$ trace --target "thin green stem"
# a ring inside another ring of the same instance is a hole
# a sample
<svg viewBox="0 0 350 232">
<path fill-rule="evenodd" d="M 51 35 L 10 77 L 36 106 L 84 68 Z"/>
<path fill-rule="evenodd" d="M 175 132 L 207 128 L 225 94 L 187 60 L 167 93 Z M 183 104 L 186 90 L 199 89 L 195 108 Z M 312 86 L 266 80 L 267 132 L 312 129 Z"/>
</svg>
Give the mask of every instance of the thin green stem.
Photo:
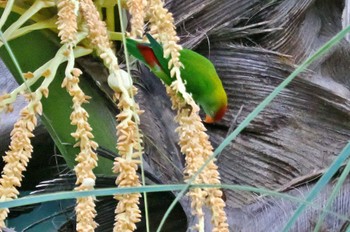
<svg viewBox="0 0 350 232">
<path fill-rule="evenodd" d="M 29 79 L 24 79 L 23 83 L 15 89 L 10 93 L 10 97 L 5 99 L 0 102 L 1 105 L 5 105 L 13 103 L 16 99 L 19 94 L 24 91 L 28 89 L 33 85 L 41 78 L 43 73 L 47 70 L 50 70 L 50 76 L 46 77 L 40 87 L 48 87 L 52 81 L 59 65 L 67 60 L 67 58 L 64 54 L 67 48 L 64 44 L 57 52 L 54 58 L 50 60 L 33 72 L 33 77 Z M 74 50 L 74 55 L 76 58 L 90 54 L 93 50 L 84 48 L 78 46 Z M 9 52 L 11 58 L 15 64 L 18 69 L 18 71 L 23 77 L 22 73 L 23 73 L 18 64 L 12 52 Z M 77 43 L 86 37 L 86 33 L 79 33 L 78 36 Z M 6 42 L 4 46 L 8 46 Z M 1 32 L 0 36 L 2 36 Z"/>
<path fill-rule="evenodd" d="M 337 183 L 334 188 L 334 189 L 328 199 L 327 202 L 326 206 L 324 208 L 328 211 L 335 198 L 339 192 L 340 189 L 348 176 L 348 175 L 350 171 L 350 162 L 348 162 Z M 327 213 L 324 211 L 320 216 L 316 225 L 314 229 L 314 232 L 320 231 L 320 229 L 323 223 Z"/>
<path fill-rule="evenodd" d="M 93 196 L 97 197 L 102 196 L 109 196 L 117 194 L 126 194 L 144 192 L 150 193 L 153 192 L 173 192 L 182 190 L 187 185 L 183 184 L 176 185 L 151 185 L 139 187 L 124 187 L 104 188 L 85 191 L 65 191 L 46 194 L 42 194 L 34 195 L 27 196 L 16 199 L 0 202 L 0 208 L 10 208 L 52 201 L 60 200 L 64 200 L 84 197 Z M 263 194 L 288 200 L 299 203 L 305 204 L 317 210 L 325 211 L 322 208 L 304 200 L 299 197 L 288 195 L 288 194 L 262 188 L 258 188 L 249 186 L 235 185 L 229 185 L 225 184 L 220 186 L 220 188 L 225 189 L 233 190 L 235 191 L 252 192 Z M 190 188 L 216 188 L 218 185 L 200 184 L 192 185 L 191 184 Z M 332 211 L 326 211 L 328 213 L 342 220 L 349 220 L 349 218 L 340 213 L 336 213 Z"/>
<path fill-rule="evenodd" d="M 22 73 L 23 73 L 21 68 L 15 57 L 15 56 L 12 51 L 11 47 L 9 45 L 7 40 L 4 36 L 0 28 L 0 35 L 1 41 L 3 41 L 5 48 L 14 64 L 18 73 L 22 78 L 23 82 L 25 82 L 25 79 L 23 77 Z M 30 91 L 29 87 L 25 84 L 25 86 L 24 87 Z M 8 103 L 3 104 L 5 105 Z M 5 101 L 9 99 L 4 100 Z M 1 104 L 3 103 L 2 101 Z M 17 97 L 17 94 L 16 95 Z"/>
<path fill-rule="evenodd" d="M 2 15 L 0 19 L 0 30 L 2 30 L 2 28 L 8 18 L 9 14 L 10 15 L 14 2 L 14 0 L 8 0 L 6 4 L 5 8 Z"/>
<path fill-rule="evenodd" d="M 53 30 L 53 32 L 56 28 L 56 22 L 57 18 L 55 17 L 52 18 L 47 20 L 44 20 L 18 29 L 8 37 L 4 37 L 6 41 L 9 41 L 24 35 L 36 30 L 49 29 Z M 0 47 L 4 44 L 0 42 Z M 3 36 L 7 36 L 9 35 L 5 35 Z M 3 38 L 2 41 L 4 41 Z"/>
<path fill-rule="evenodd" d="M 11 12 L 13 12 L 19 15 L 20 15 L 24 14 L 27 10 L 27 8 L 24 8 L 20 6 L 14 4 L 11 9 Z M 37 14 L 33 15 L 30 19 L 35 22 L 37 22 L 47 19 L 47 16 L 42 14 L 39 11 Z M 5 8 L 7 5 L 7 3 L 5 7 L 0 6 L 0 8 Z"/>
<path fill-rule="evenodd" d="M 113 4 L 111 5 L 106 7 L 106 19 L 107 29 L 110 31 L 115 31 L 115 19 L 114 8 L 115 4 Z"/>
<path fill-rule="evenodd" d="M 32 6 L 21 15 L 4 33 L 4 37 L 6 38 L 10 38 L 12 34 L 13 33 L 18 29 L 25 23 L 34 15 L 39 11 L 42 9 L 55 6 L 55 1 L 41 0 L 39 1 L 35 1 Z"/>
<path fill-rule="evenodd" d="M 123 36 L 121 32 L 119 32 L 109 31 L 108 33 L 111 40 L 116 41 L 123 41 Z"/>
</svg>

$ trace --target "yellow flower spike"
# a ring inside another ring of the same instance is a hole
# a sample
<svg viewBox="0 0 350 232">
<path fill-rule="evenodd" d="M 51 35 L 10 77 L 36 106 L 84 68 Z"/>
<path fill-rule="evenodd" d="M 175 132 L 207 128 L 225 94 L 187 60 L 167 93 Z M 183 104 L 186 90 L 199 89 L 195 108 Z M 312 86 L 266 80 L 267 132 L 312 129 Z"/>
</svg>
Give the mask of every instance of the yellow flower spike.
<svg viewBox="0 0 350 232">
<path fill-rule="evenodd" d="M 198 106 L 194 101 L 191 95 L 187 93 L 185 85 L 182 80 L 180 69 L 184 67 L 180 61 L 180 51 L 182 48 L 178 43 L 179 39 L 176 34 L 173 17 L 171 13 L 165 8 L 162 0 L 150 0 L 147 7 L 146 17 L 150 23 L 150 33 L 162 44 L 164 51 L 164 58 L 170 57 L 168 65 L 172 77 L 177 79 L 171 83 L 170 87 L 167 86 L 167 91 L 171 98 L 173 108 L 177 110 L 177 115 L 175 119 L 180 125 L 176 130 L 180 138 L 179 144 L 181 148 L 181 152 L 185 154 L 186 166 L 184 173 L 185 179 L 190 179 L 200 168 L 204 164 L 206 159 L 212 154 L 213 149 L 209 141 L 209 137 L 205 132 L 206 130 L 198 114 L 199 110 Z M 222 194 L 221 189 L 206 190 L 208 189 L 193 189 L 188 192 L 192 200 L 192 207 L 194 214 L 198 216 L 199 222 L 196 228 L 200 231 L 204 231 L 204 215 L 202 210 L 203 204 L 208 205 L 212 211 L 213 231 L 228 231 L 227 218 L 224 209 L 225 204 L 219 196 Z M 193 183 L 219 184 L 220 180 L 219 173 L 213 159 Z M 141 16 L 130 10 L 133 19 L 137 19 Z M 187 110 L 189 104 L 193 110 Z M 211 204 L 217 202 L 219 206 Z M 177 97 L 179 92 L 182 98 Z M 206 201 L 207 197 L 211 200 Z M 135 27 L 134 31 L 138 30 Z"/>
<path fill-rule="evenodd" d="M 188 105 L 192 106 L 196 112 L 199 111 L 199 107 L 196 104 L 191 96 L 186 90 L 185 85 L 182 80 L 180 70 L 183 66 L 179 59 L 180 55 L 179 51 L 183 48 L 178 44 L 179 38 L 176 34 L 173 17 L 171 13 L 164 7 L 164 3 L 160 0 L 151 0 L 149 4 L 149 10 L 147 13 L 150 23 L 150 34 L 151 34 L 160 41 L 163 46 L 164 50 L 164 57 L 167 58 L 170 56 L 168 66 L 170 70 L 171 77 L 175 77 L 176 81 L 173 82 L 171 86 L 175 91 L 180 93 Z"/>
<path fill-rule="evenodd" d="M 56 23 L 57 24 L 57 28 L 59 31 L 58 35 L 61 39 L 61 43 L 71 43 L 75 41 L 76 40 L 77 30 L 78 25 L 77 24 L 77 19 L 79 7 L 79 2 L 75 0 L 58 0 L 57 2 L 58 14 L 58 19 Z"/>
<path fill-rule="evenodd" d="M 93 170 L 97 165 L 97 154 L 93 151 L 97 149 L 98 144 L 93 141 L 92 129 L 87 121 L 88 117 L 88 113 L 82 106 L 82 104 L 86 103 L 88 98 L 80 88 L 78 84 L 79 82 L 79 75 L 81 75 L 82 71 L 74 67 L 70 72 L 67 68 L 66 71 L 67 76 L 64 80 L 62 84 L 67 90 L 72 97 L 73 105 L 73 111 L 70 117 L 72 125 L 76 125 L 77 127 L 76 131 L 71 134 L 78 142 L 77 144 L 80 148 L 80 152 L 75 159 L 78 163 L 74 168 L 77 178 L 76 184 L 79 185 L 74 189 L 79 191 L 84 190 L 90 190 L 94 189 L 96 176 L 94 175 Z M 78 198 L 76 207 L 77 223 L 77 231 L 94 231 L 98 224 L 94 221 L 96 214 L 94 199 L 94 197 L 86 197 L 82 198 Z M 73 60 L 69 60 L 67 67 L 70 67 L 72 64 Z"/>
<path fill-rule="evenodd" d="M 102 54 L 109 49 L 110 49 L 111 45 L 108 35 L 108 34 L 105 22 L 104 23 L 101 19 L 100 21 L 100 16 L 92 0 L 80 0 L 80 7 L 82 14 L 83 17 L 86 23 L 87 27 L 89 31 L 88 37 L 91 43 L 97 50 L 100 55 Z"/>
<path fill-rule="evenodd" d="M 191 178 L 201 167 L 213 152 L 213 148 L 210 143 L 208 135 L 205 133 L 206 129 L 203 124 L 198 114 L 193 112 L 189 114 L 189 110 L 184 107 L 186 103 L 181 99 L 178 96 L 177 92 L 172 87 L 167 87 L 167 92 L 171 99 L 174 110 L 177 109 L 177 115 L 174 119 L 180 124 L 176 131 L 179 135 L 179 144 L 181 148 L 181 152 L 185 154 L 185 158 L 186 164 L 184 172 L 185 180 Z M 224 210 L 225 202 L 221 199 L 222 193 L 221 189 L 211 188 L 209 189 L 191 189 L 188 194 L 192 201 L 191 206 L 194 214 L 198 216 L 199 222 L 196 228 L 199 231 L 205 231 L 204 223 L 203 204 L 207 205 L 211 210 L 212 214 L 213 231 L 228 232 L 228 227 L 226 214 Z M 217 166 L 215 164 L 213 159 L 198 177 L 192 182 L 196 184 L 220 184 L 220 178 Z"/>
<path fill-rule="evenodd" d="M 21 110 L 20 117 L 15 124 L 11 134 L 11 143 L 9 147 L 9 151 L 7 151 L 5 156 L 3 157 L 5 164 L 0 180 L 0 198 L 2 201 L 17 198 L 19 193 L 16 187 L 21 187 L 22 173 L 25 171 L 33 150 L 30 139 L 34 136 L 33 131 L 37 123 L 36 114 L 42 114 L 42 109 L 40 100 L 42 95 L 36 92 L 27 96 L 30 102 L 26 107 Z M 0 209 L 0 228 L 5 227 L 4 221 L 7 217 L 9 210 L 7 209 Z"/>
<path fill-rule="evenodd" d="M 131 19 L 131 29 L 130 36 L 135 38 L 139 37 L 142 38 L 143 34 L 144 21 L 145 15 L 145 9 L 147 5 L 147 1 L 145 0 L 127 0 L 126 4 L 128 9 L 130 13 L 133 17 Z"/>
<path fill-rule="evenodd" d="M 116 117 L 118 122 L 117 129 L 117 138 L 118 136 L 117 148 L 120 156 L 115 159 L 113 171 L 119 175 L 115 183 L 120 187 L 141 186 L 137 172 L 138 166 L 141 162 L 142 146 L 141 136 L 138 129 L 139 121 L 138 115 L 140 112 L 138 104 L 130 97 L 136 94 L 136 88 L 132 86 L 126 89 L 122 82 L 110 78 L 116 78 L 117 74 L 109 77 L 109 81 L 108 82 L 113 90 L 116 91 L 115 98 L 119 100 L 118 107 L 120 109 L 120 113 Z M 141 212 L 138 207 L 141 194 L 137 193 L 132 194 L 116 195 L 115 199 L 119 200 L 117 207 L 115 211 L 116 215 L 115 220 L 114 231 L 134 231 L 136 228 L 136 223 L 140 221 L 141 216 Z M 120 70 L 123 74 L 125 72 Z M 127 79 L 125 82 L 128 83 Z"/>
<path fill-rule="evenodd" d="M 117 158 L 115 161 L 113 170 L 120 174 L 116 182 L 120 187 L 127 186 L 140 186 L 140 182 L 136 173 L 140 159 L 140 151 L 142 151 L 141 142 L 141 137 L 138 130 L 139 119 L 138 114 L 140 113 L 139 108 L 133 97 L 136 93 L 136 89 L 133 87 L 131 78 L 126 72 L 119 69 L 118 61 L 112 49 L 108 36 L 106 25 L 100 18 L 98 11 L 91 0 L 80 0 L 80 7 L 83 18 L 86 22 L 89 33 L 88 37 L 91 43 L 95 48 L 106 66 L 109 70 L 110 74 L 108 79 L 108 83 L 115 92 L 115 98 L 119 100 L 118 107 L 121 113 L 116 117 L 118 121 L 117 132 L 118 139 L 117 148 L 121 157 Z M 114 231 L 133 231 L 136 227 L 135 223 L 139 221 L 142 216 L 138 207 L 140 194 L 129 194 L 115 197 L 120 200 L 117 207 L 116 212 Z"/>
</svg>

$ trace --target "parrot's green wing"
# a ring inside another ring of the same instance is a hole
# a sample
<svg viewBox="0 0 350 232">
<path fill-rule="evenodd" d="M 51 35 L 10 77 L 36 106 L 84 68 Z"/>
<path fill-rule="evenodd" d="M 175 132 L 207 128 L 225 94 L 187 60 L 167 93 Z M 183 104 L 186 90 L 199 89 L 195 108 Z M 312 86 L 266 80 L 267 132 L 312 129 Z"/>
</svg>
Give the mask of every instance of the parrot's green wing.
<svg viewBox="0 0 350 232">
<path fill-rule="evenodd" d="M 147 64 L 146 61 L 143 56 L 138 47 L 138 45 L 143 43 L 130 38 L 126 38 L 126 44 L 128 52 L 137 59 L 146 64 Z"/>
<path fill-rule="evenodd" d="M 170 77 L 170 71 L 168 67 L 169 60 L 170 60 L 169 58 L 167 59 L 164 58 L 164 52 L 163 48 L 151 35 L 147 33 L 146 35 L 150 43 L 150 47 L 151 47 L 156 57 L 160 64 L 160 65 L 166 74 Z"/>
<path fill-rule="evenodd" d="M 129 38 L 126 39 L 126 44 L 127 48 L 131 55 L 132 55 L 150 68 L 152 72 L 164 82 L 168 85 L 170 85 L 172 81 L 172 78 L 170 78 L 170 71 L 164 66 L 168 61 L 162 57 L 159 53 L 163 54 L 163 50 L 161 46 L 152 38 L 156 43 L 154 44 L 155 48 L 155 52 L 151 44 L 138 41 Z M 160 60 L 157 58 L 161 58 Z M 155 53 L 157 52 L 158 54 Z"/>
</svg>

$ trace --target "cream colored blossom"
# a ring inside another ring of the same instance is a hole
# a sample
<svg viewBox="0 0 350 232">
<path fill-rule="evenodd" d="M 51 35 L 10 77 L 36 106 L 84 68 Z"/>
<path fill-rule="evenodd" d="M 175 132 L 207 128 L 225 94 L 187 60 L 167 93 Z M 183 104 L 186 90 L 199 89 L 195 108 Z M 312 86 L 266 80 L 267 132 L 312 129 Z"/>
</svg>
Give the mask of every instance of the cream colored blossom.
<svg viewBox="0 0 350 232">
<path fill-rule="evenodd" d="M 109 40 L 105 23 L 100 18 L 98 11 L 91 0 L 80 0 L 81 11 L 89 32 L 88 38 L 97 51 L 110 73 L 108 81 L 112 89 L 116 92 L 115 96 L 119 101 L 118 106 L 120 113 L 117 117 L 118 124 L 117 129 L 118 140 L 117 144 L 117 148 L 121 157 L 114 162 L 114 171 L 119 174 L 116 184 L 120 187 L 129 186 L 139 186 L 140 182 L 136 172 L 142 150 L 141 143 L 141 138 L 138 130 L 139 118 L 138 114 L 140 113 L 138 105 L 134 101 L 133 97 L 136 93 L 136 89 L 133 88 L 131 77 L 123 71 L 119 69 L 118 61 L 112 49 Z M 138 206 L 140 194 L 129 194 L 115 197 L 119 201 L 117 205 L 114 231 L 133 231 L 136 227 L 136 223 L 141 219 L 141 214 Z"/>
<path fill-rule="evenodd" d="M 90 97 L 86 96 L 79 86 L 79 77 L 82 72 L 78 69 L 74 68 L 69 73 L 69 70 L 66 71 L 66 77 L 61 86 L 66 88 L 72 98 L 73 104 L 73 111 L 70 116 L 71 124 L 77 127 L 76 131 L 70 134 L 75 138 L 77 143 L 74 145 L 80 147 L 80 152 L 76 158 L 77 164 L 74 168 L 77 177 L 76 184 L 78 185 L 74 190 L 92 190 L 94 187 L 94 181 L 96 177 L 92 170 L 97 166 L 97 156 L 95 152 L 98 145 L 93 139 L 92 129 L 88 122 L 88 113 L 82 106 L 82 104 L 87 103 Z M 86 197 L 84 198 L 78 198 L 76 207 L 77 223 L 77 231 L 87 232 L 92 231 L 97 227 L 97 223 L 94 220 L 96 213 L 94 199 L 93 197 Z"/>
<path fill-rule="evenodd" d="M 117 129 L 117 134 L 118 138 L 117 147 L 120 156 L 115 159 L 113 171 L 118 174 L 119 174 L 116 183 L 119 187 L 141 186 L 139 178 L 137 174 L 138 165 L 141 163 L 142 148 L 141 143 L 142 143 L 141 136 L 138 128 L 139 122 L 139 115 L 141 112 L 136 102 L 130 102 L 129 95 L 133 97 L 136 93 L 136 88 L 132 87 L 126 94 L 122 93 L 116 93 L 115 97 L 119 100 L 118 107 L 121 111 L 116 117 L 118 122 Z M 115 211 L 116 215 L 115 220 L 114 232 L 125 231 L 134 231 L 136 228 L 136 223 L 140 221 L 141 217 L 141 212 L 138 206 L 141 195 L 137 192 L 132 194 L 116 195 L 115 199 L 119 200 L 117 207 Z M 112 88 L 117 90 L 120 88 Z"/>
<path fill-rule="evenodd" d="M 81 10 L 84 21 L 85 21 L 89 31 L 88 37 L 91 43 L 97 50 L 100 54 L 104 52 L 106 49 L 111 47 L 111 44 L 109 39 L 107 30 L 106 25 L 106 23 L 102 21 L 96 7 L 95 6 L 92 0 L 80 0 L 80 10 Z"/>
<path fill-rule="evenodd" d="M 179 144 L 181 148 L 181 151 L 185 156 L 186 165 L 184 170 L 185 180 L 190 179 L 203 165 L 213 152 L 213 148 L 210 143 L 208 135 L 205 133 L 206 129 L 203 124 L 198 114 L 185 107 L 186 103 L 181 99 L 171 87 L 167 87 L 167 91 L 171 98 L 173 108 L 177 110 L 178 113 L 175 119 L 179 124 L 179 126 L 176 130 L 179 135 Z M 228 227 L 226 214 L 224 210 L 225 203 L 222 199 L 222 191 L 217 188 L 201 189 L 191 189 L 188 194 L 192 200 L 191 205 L 194 214 L 198 216 L 200 222 L 196 228 L 200 231 L 205 231 L 201 222 L 204 223 L 203 204 L 207 205 L 211 210 L 212 214 L 213 231 L 228 232 Z M 213 159 L 200 174 L 196 178 L 193 182 L 195 184 L 220 184 L 220 178 L 217 166 L 215 164 Z"/>
<path fill-rule="evenodd" d="M 114 232 L 125 231 L 134 231 L 136 228 L 136 223 L 141 220 L 141 212 L 138 207 L 139 203 L 139 199 L 141 198 L 141 193 L 133 193 L 131 194 L 115 195 L 115 199 L 119 201 L 115 213 L 116 214 L 115 221 Z M 114 169 L 115 173 L 119 173 L 116 183 L 119 187 L 129 187 L 133 186 L 135 187 L 140 186 L 139 178 L 136 172 L 138 165 L 141 162 L 138 160 L 127 160 L 123 158 L 119 157 L 115 159 L 115 164 Z"/>
<path fill-rule="evenodd" d="M 133 38 L 142 37 L 143 35 L 143 31 L 145 15 L 145 9 L 147 5 L 147 1 L 145 0 L 127 0 L 127 7 L 132 17 L 130 21 L 131 23 L 131 28 L 130 37 L 135 37 Z"/>
<path fill-rule="evenodd" d="M 90 219 L 95 217 L 96 216 L 95 203 L 95 198 L 93 197 L 85 197 L 83 198 L 78 198 L 75 210 L 77 213 L 76 218 L 77 216 L 77 222 L 76 231 L 81 232 L 93 232 L 97 226 L 97 223 Z"/>
<path fill-rule="evenodd" d="M 15 124 L 11 134 L 11 143 L 8 150 L 3 158 L 5 165 L 3 169 L 0 181 L 0 200 L 3 201 L 17 198 L 19 193 L 16 187 L 20 187 L 22 179 L 23 173 L 25 171 L 32 154 L 33 150 L 31 143 L 31 138 L 34 137 L 33 131 L 37 124 L 36 114 L 42 114 L 42 106 L 40 100 L 41 95 L 33 94 L 26 95 L 30 102 L 26 107 L 21 110 L 20 117 Z M 9 210 L 7 209 L 0 209 L 0 228 L 5 226 L 4 221 L 7 217 Z"/>
<path fill-rule="evenodd" d="M 5 103 L 5 100 L 7 100 L 11 98 L 11 95 L 7 93 L 8 94 L 1 95 L 0 98 L 0 112 L 4 111 L 7 112 L 11 112 L 13 111 L 13 107 L 12 104 Z"/>
<path fill-rule="evenodd" d="M 173 17 L 171 13 L 165 8 L 162 0 L 150 0 L 149 9 L 147 13 L 150 23 L 150 32 L 154 37 L 158 39 L 162 45 L 164 50 L 164 57 L 169 59 L 168 68 L 170 69 L 170 73 L 171 77 L 175 78 L 171 85 L 172 89 L 181 94 L 187 104 L 191 106 L 196 112 L 199 111 L 199 107 L 197 105 L 194 101 L 192 97 L 187 91 L 184 83 L 181 78 L 181 68 L 183 68 L 183 65 L 180 60 L 180 51 L 183 48 L 178 44 L 179 38 L 176 34 Z"/>
<path fill-rule="evenodd" d="M 168 66 L 171 76 L 176 79 L 172 83 L 170 87 L 167 87 L 167 91 L 171 98 L 173 104 L 173 108 L 177 110 L 178 113 L 175 119 L 180 124 L 176 131 L 180 136 L 179 144 L 181 148 L 181 152 L 185 154 L 186 166 L 184 172 L 185 180 L 192 178 L 211 155 L 213 153 L 213 149 L 209 141 L 209 137 L 205 132 L 206 130 L 198 114 L 199 108 L 189 93 L 187 93 L 185 85 L 181 78 L 181 69 L 183 66 L 180 60 L 180 52 L 182 48 L 178 43 L 180 38 L 176 35 L 173 16 L 165 7 L 162 0 L 150 0 L 147 6 L 146 17 L 150 23 L 150 33 L 162 44 L 164 51 L 163 57 L 169 58 Z M 228 227 L 226 215 L 224 210 L 225 204 L 221 198 L 222 190 L 213 188 L 215 189 L 190 189 L 189 194 L 192 200 L 191 206 L 194 214 L 198 216 L 199 220 L 197 228 L 200 231 L 204 231 L 204 222 L 203 205 L 206 204 L 212 210 L 212 220 L 214 227 L 214 231 L 228 231 Z M 220 179 L 218 171 L 213 159 L 197 177 L 193 183 L 200 184 L 220 184 Z M 131 11 L 132 18 L 137 18 L 141 16 Z M 188 109 L 189 104 L 192 109 Z M 181 99 L 177 93 L 180 93 Z"/>
<path fill-rule="evenodd" d="M 59 31 L 58 35 L 61 39 L 62 44 L 63 43 L 72 43 L 76 40 L 77 28 L 77 19 L 78 15 L 79 4 L 78 0 L 58 0 L 57 3 L 58 13 L 57 28 Z"/>
</svg>

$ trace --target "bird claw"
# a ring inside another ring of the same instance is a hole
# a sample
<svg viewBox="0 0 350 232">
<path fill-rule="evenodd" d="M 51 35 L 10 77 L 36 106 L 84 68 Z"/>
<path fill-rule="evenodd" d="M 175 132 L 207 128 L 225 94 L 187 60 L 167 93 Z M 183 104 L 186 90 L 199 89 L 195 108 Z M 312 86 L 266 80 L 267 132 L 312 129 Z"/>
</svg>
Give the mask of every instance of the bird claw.
<svg viewBox="0 0 350 232">
<path fill-rule="evenodd" d="M 190 116 L 191 115 L 193 111 L 193 107 L 189 104 L 185 103 L 185 104 L 181 109 L 181 111 L 188 110 L 188 115 L 186 116 Z"/>
</svg>

